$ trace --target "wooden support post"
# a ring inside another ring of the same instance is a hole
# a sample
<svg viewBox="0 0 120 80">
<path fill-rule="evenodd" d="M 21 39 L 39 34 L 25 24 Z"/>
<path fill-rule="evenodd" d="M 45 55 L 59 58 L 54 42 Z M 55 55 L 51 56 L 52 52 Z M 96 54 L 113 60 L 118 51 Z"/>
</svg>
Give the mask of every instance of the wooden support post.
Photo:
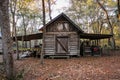
<svg viewBox="0 0 120 80">
<path fill-rule="evenodd" d="M 97 42 L 97 47 L 99 44 L 98 43 L 98 39 Z"/>
<path fill-rule="evenodd" d="M 31 48 L 31 41 L 30 39 L 29 44 L 30 50 Z"/>
</svg>

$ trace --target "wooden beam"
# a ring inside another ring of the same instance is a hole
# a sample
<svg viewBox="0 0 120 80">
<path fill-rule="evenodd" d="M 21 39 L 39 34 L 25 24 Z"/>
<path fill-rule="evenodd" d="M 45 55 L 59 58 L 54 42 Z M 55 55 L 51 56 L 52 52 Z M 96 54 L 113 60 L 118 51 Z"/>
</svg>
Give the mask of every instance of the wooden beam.
<svg viewBox="0 0 120 80">
<path fill-rule="evenodd" d="M 59 33 L 63 34 L 67 34 L 65 33 L 70 34 L 76 34 L 76 32 L 48 32 L 45 34 L 61 34 Z"/>
</svg>

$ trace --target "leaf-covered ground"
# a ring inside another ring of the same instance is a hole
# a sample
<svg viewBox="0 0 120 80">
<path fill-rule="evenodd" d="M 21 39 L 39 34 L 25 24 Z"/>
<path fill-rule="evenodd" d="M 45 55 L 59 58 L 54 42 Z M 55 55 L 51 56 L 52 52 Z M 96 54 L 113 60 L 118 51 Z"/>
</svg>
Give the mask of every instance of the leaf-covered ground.
<svg viewBox="0 0 120 80">
<path fill-rule="evenodd" d="M 120 54 L 118 50 L 117 54 L 118 54 L 117 56 L 115 52 L 115 55 L 97 56 L 92 57 L 90 56 L 76 58 L 64 59 L 45 59 L 44 61 L 44 65 L 41 65 L 40 63 L 40 59 L 38 58 L 28 58 L 20 60 L 15 62 L 16 69 L 19 71 L 20 71 L 24 69 L 23 73 L 24 77 L 24 80 L 120 80 Z"/>
</svg>

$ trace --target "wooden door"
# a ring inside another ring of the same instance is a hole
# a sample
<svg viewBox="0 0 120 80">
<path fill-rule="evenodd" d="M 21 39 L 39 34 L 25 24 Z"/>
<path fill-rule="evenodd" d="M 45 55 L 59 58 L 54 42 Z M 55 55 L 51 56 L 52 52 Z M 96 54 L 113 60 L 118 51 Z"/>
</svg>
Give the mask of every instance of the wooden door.
<svg viewBox="0 0 120 80">
<path fill-rule="evenodd" d="M 68 52 L 68 37 L 64 36 L 66 37 L 61 36 L 63 37 L 57 37 L 56 40 L 56 50 L 57 54 L 67 54 Z"/>
</svg>

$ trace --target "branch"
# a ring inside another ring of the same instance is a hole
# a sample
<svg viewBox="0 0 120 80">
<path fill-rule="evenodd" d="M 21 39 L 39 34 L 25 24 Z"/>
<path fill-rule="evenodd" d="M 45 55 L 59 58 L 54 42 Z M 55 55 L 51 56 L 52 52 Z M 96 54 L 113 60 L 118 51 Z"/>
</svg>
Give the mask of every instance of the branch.
<svg viewBox="0 0 120 80">
<path fill-rule="evenodd" d="M 112 25 L 109 18 L 108 13 L 107 11 L 99 1 L 100 0 L 96 0 L 99 6 L 102 8 L 106 15 L 107 20 L 111 29 L 111 34 L 113 34 Z"/>
</svg>

